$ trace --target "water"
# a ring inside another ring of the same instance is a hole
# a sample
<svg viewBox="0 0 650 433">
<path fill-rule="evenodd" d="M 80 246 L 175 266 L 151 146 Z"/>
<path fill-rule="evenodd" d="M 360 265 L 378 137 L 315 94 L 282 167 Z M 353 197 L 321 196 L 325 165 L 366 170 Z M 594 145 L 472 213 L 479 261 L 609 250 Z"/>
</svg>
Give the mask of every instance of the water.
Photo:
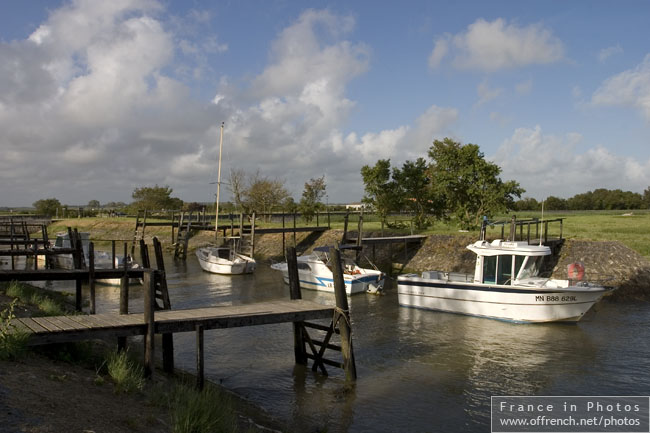
<svg viewBox="0 0 650 433">
<path fill-rule="evenodd" d="M 205 333 L 206 377 L 245 397 L 280 419 L 293 431 L 364 432 L 489 431 L 491 395 L 648 395 L 650 377 L 647 373 L 647 360 L 650 356 L 650 313 L 644 304 L 600 304 L 577 325 L 561 324 L 525 325 L 398 307 L 396 290 L 389 286 L 385 297 L 361 294 L 349 297 L 358 380 L 355 387 L 346 386 L 342 370 L 328 368 L 330 376 L 326 377 L 294 364 L 292 325 L 287 324 L 209 331 Z M 169 290 L 173 309 L 212 305 L 234 305 L 290 297 L 280 274 L 259 263 L 256 274 L 230 277 L 204 273 L 191 255 L 185 264 L 166 257 Z M 195 367 L 195 337 L 193 333 L 174 335 L 176 366 L 193 372 Z M 97 286 L 98 312 L 118 311 L 119 288 Z M 303 290 L 303 298 L 334 305 L 334 295 Z M 142 287 L 131 287 L 131 310 L 142 311 Z M 337 359 L 341 354 L 329 351 L 329 357 Z"/>
</svg>

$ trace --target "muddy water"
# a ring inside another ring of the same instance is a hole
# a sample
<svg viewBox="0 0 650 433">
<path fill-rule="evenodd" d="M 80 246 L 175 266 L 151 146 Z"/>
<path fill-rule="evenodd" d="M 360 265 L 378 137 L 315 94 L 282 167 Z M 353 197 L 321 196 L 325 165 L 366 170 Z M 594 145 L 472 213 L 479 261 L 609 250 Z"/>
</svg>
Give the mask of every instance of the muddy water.
<svg viewBox="0 0 650 433">
<path fill-rule="evenodd" d="M 350 298 L 355 357 L 359 378 L 354 388 L 346 386 L 342 372 L 332 368 L 328 378 L 294 365 L 292 329 L 290 324 L 206 331 L 206 373 L 208 378 L 244 396 L 285 422 L 290 431 L 360 432 L 489 431 L 491 395 L 648 395 L 650 388 L 647 360 L 650 356 L 650 313 L 646 305 L 602 304 L 577 325 L 555 324 L 525 325 L 398 307 L 395 288 L 389 287 L 385 296 L 357 295 Z M 185 264 L 166 257 L 171 302 L 175 309 L 200 306 L 241 304 L 288 297 L 288 290 L 278 273 L 261 264 L 254 275 L 226 277 L 202 272 L 194 256 L 190 256 Z M 175 339 L 176 365 L 189 371 L 194 369 L 195 343 L 193 334 L 176 334 Z M 98 285 L 98 312 L 117 311 L 119 289 Z M 334 304 L 333 295 L 303 290 L 303 297 L 327 304 Z M 142 287 L 131 287 L 131 310 L 142 311 Z"/>
</svg>

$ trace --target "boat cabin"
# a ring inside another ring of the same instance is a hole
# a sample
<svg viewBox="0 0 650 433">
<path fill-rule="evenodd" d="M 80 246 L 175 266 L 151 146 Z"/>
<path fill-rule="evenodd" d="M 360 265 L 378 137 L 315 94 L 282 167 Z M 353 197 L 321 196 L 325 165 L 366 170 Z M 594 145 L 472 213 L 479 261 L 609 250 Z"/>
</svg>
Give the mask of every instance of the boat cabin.
<svg viewBox="0 0 650 433">
<path fill-rule="evenodd" d="M 515 281 L 539 276 L 544 257 L 551 254 L 550 248 L 542 245 L 530 245 L 526 242 L 512 242 L 500 240 L 496 240 L 492 242 L 480 241 L 466 247 L 477 255 L 474 276 L 474 283 L 506 285 L 511 285 Z"/>
</svg>

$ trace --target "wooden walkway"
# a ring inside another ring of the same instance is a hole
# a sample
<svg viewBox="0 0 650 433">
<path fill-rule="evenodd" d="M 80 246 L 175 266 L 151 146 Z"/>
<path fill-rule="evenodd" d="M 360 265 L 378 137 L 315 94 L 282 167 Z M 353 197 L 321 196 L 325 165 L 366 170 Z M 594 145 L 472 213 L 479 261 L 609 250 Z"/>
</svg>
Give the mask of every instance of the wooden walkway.
<svg viewBox="0 0 650 433">
<path fill-rule="evenodd" d="M 292 322 L 319 319 L 332 319 L 335 308 L 304 300 L 278 300 L 244 305 L 207 307 L 193 309 L 156 311 L 154 333 L 194 332 L 199 325 L 205 330 Z M 125 336 L 146 335 L 147 327 L 143 313 L 122 315 L 115 313 L 103 313 L 105 314 L 40 317 L 15 319 L 11 322 L 19 329 L 29 334 L 28 345 L 34 345 L 78 341 L 88 339 Z"/>
</svg>

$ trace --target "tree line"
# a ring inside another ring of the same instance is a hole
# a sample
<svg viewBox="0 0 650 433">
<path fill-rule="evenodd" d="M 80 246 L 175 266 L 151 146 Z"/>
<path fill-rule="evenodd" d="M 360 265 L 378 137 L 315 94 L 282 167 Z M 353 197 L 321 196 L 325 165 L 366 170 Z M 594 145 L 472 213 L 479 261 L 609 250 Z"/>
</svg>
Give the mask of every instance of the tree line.
<svg viewBox="0 0 650 433">
<path fill-rule="evenodd" d="M 386 223 L 388 214 L 396 212 L 410 212 L 418 229 L 426 228 L 438 220 L 455 221 L 460 228 L 476 228 L 484 216 L 489 217 L 511 211 L 540 211 L 543 203 L 531 197 L 520 198 L 525 191 L 516 181 L 500 179 L 501 169 L 497 164 L 486 160 L 477 144 L 462 144 L 449 138 L 433 142 L 425 157 L 403 163 L 402 167 L 391 167 L 390 159 L 379 159 L 374 166 L 366 165 L 360 169 L 364 187 L 364 196 L 362 201 Z M 219 204 L 223 212 L 268 214 L 274 212 L 299 212 L 308 223 L 316 213 L 326 208 L 322 201 L 326 194 L 325 175 L 305 182 L 301 198 L 297 203 L 286 189 L 283 180 L 266 177 L 257 172 L 249 174 L 242 170 L 232 170 L 226 186 L 232 194 L 233 201 Z M 96 200 L 92 200 L 84 208 L 85 215 L 92 215 L 102 209 L 132 214 L 140 210 L 177 210 L 214 212 L 214 203 L 187 202 L 172 196 L 173 190 L 168 186 L 153 186 L 136 187 L 132 193 L 133 203 L 111 202 L 102 205 Z M 544 200 L 544 210 L 601 210 L 650 209 L 650 186 L 642 194 L 619 190 L 598 189 L 579 194 L 567 199 L 551 196 Z M 37 200 L 33 205 L 38 214 L 53 216 L 71 216 L 77 209 L 63 205 L 55 198 Z"/>
</svg>

